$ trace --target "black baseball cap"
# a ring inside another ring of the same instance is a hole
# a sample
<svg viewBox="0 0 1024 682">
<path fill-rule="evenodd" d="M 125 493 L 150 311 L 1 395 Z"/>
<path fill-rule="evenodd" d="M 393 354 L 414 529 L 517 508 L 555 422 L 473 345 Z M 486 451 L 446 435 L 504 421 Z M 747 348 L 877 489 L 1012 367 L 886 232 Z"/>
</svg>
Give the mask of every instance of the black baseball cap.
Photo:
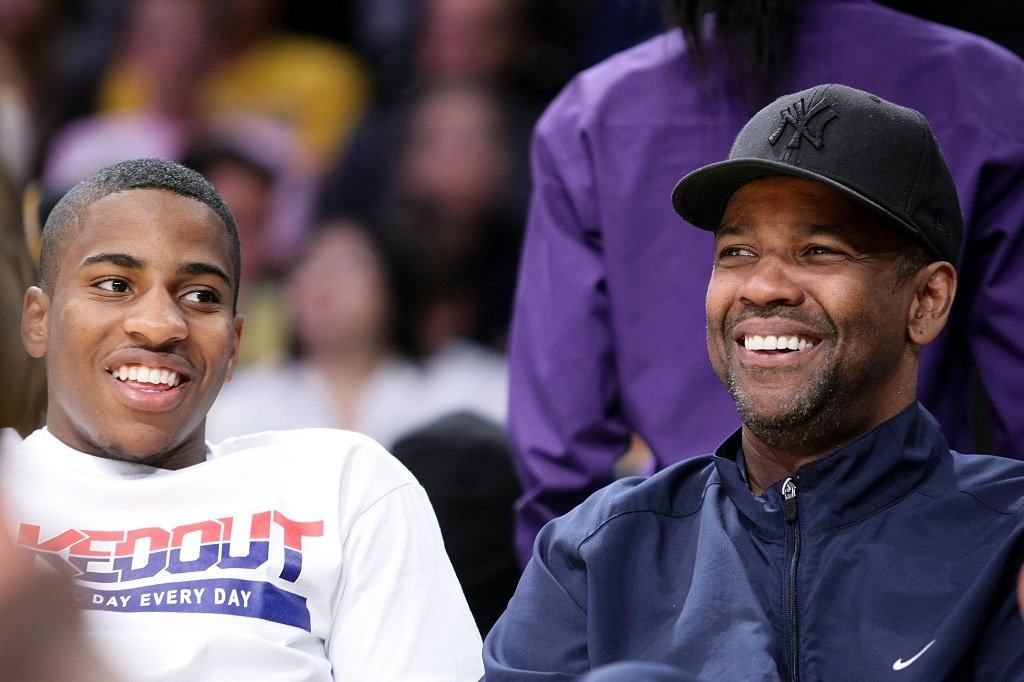
<svg viewBox="0 0 1024 682">
<path fill-rule="evenodd" d="M 712 231 L 718 229 L 727 202 L 734 192 L 749 181 L 772 176 L 794 176 L 817 181 L 835 189 L 916 239 L 936 258 L 956 264 L 963 235 L 963 221 L 954 181 L 926 118 L 915 110 L 897 105 L 866 92 L 838 84 L 824 84 L 780 98 L 757 113 L 740 131 L 726 160 L 690 172 L 677 183 L 672 194 L 673 207 L 680 216 L 697 227 Z"/>
</svg>

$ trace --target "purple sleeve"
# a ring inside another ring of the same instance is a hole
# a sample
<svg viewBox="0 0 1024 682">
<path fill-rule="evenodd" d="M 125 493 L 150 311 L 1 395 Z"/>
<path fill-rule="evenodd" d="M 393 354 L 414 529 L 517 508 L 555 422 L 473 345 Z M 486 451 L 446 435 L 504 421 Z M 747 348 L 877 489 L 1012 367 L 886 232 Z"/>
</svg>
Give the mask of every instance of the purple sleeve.
<svg viewBox="0 0 1024 682">
<path fill-rule="evenodd" d="M 989 400 L 992 414 L 991 434 L 995 453 L 1024 460 L 1024 301 L 1024 138 L 999 144 L 1003 156 L 989 163 L 979 177 L 978 202 L 973 216 L 968 216 L 970 237 L 960 269 L 962 279 L 957 324 L 967 330 L 969 350 Z"/>
<path fill-rule="evenodd" d="M 920 379 L 920 399 L 938 419 L 952 448 L 966 452 L 985 451 L 1024 460 L 1024 295 L 1024 134 L 1019 123 L 1024 119 L 1024 61 L 974 39 L 965 42 L 957 54 L 957 67 L 970 74 L 985 74 L 985 84 L 960 83 L 958 70 L 938 87 L 957 92 L 962 105 L 948 112 L 948 102 L 929 110 L 921 104 L 920 109 L 937 121 L 936 133 L 958 185 L 965 222 L 965 239 L 958 268 L 958 286 L 951 316 L 943 335 L 923 351 Z M 979 412 L 971 390 L 979 383 L 988 402 Z"/>
<path fill-rule="evenodd" d="M 629 446 L 629 429 L 618 406 L 620 393 L 612 345 L 601 236 L 593 196 L 593 181 L 587 140 L 570 117 L 561 114 L 573 104 L 571 89 L 562 95 L 540 121 L 534 136 L 531 159 L 533 190 L 519 274 L 510 341 L 510 383 L 509 426 L 524 492 L 517 506 L 516 546 L 523 564 L 530 558 L 534 536 L 547 521 L 568 511 L 595 490 L 612 481 L 615 462 Z"/>
</svg>

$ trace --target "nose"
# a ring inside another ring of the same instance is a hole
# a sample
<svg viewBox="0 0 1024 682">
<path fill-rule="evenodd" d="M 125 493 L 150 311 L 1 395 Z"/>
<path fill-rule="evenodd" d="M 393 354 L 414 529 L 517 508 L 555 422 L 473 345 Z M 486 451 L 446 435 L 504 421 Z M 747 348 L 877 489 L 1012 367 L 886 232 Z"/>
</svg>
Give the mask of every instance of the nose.
<svg viewBox="0 0 1024 682">
<path fill-rule="evenodd" d="M 169 292 L 154 288 L 133 300 L 126 313 L 123 323 L 124 331 L 131 336 L 143 340 L 148 346 L 156 348 L 184 340 L 188 335 L 188 327 L 184 312 L 176 298 Z"/>
<path fill-rule="evenodd" d="M 771 254 L 764 254 L 746 271 L 746 277 L 738 289 L 737 294 L 741 301 L 750 305 L 766 308 L 782 305 L 793 306 L 800 305 L 804 298 L 804 290 L 793 277 L 792 265 L 779 256 Z"/>
</svg>

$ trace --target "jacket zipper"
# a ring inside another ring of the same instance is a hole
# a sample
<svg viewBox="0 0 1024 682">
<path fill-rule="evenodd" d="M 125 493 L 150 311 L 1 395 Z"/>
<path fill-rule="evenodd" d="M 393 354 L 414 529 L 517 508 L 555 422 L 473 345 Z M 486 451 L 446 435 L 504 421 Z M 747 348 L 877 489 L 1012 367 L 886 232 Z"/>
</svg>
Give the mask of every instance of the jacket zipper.
<svg viewBox="0 0 1024 682">
<path fill-rule="evenodd" d="M 797 492 L 796 479 L 791 477 L 785 480 L 781 489 L 783 500 L 785 521 L 793 527 L 793 538 L 792 553 L 789 560 L 787 605 L 788 609 L 790 670 L 790 681 L 799 682 L 799 645 L 796 588 L 797 584 L 797 569 L 801 548 L 801 537 L 797 505 Z"/>
</svg>

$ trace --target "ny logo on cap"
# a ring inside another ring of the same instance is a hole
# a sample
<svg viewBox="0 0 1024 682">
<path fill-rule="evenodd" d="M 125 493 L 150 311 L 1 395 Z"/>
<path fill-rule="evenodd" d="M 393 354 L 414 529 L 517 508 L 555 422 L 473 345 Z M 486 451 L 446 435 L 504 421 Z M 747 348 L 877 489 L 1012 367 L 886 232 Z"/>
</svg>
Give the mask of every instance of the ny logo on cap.
<svg viewBox="0 0 1024 682">
<path fill-rule="evenodd" d="M 823 135 L 825 126 L 838 115 L 831 109 L 831 105 L 822 98 L 813 100 L 809 109 L 802 97 L 784 110 L 780 112 L 781 120 L 777 128 L 769 137 L 770 144 L 775 145 L 783 135 L 788 124 L 793 127 L 794 132 L 785 148 L 792 150 L 800 148 L 803 139 L 807 139 L 815 148 L 820 150 L 824 144 Z"/>
</svg>

